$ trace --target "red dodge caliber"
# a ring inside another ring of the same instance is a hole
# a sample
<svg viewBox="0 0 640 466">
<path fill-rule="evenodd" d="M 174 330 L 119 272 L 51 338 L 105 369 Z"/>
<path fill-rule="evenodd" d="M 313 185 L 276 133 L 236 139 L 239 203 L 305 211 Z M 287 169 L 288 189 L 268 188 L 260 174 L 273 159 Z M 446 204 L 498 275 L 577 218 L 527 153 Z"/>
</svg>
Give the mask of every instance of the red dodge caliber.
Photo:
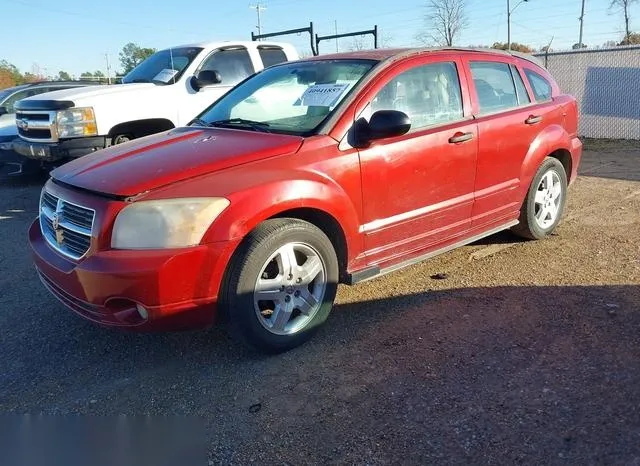
<svg viewBox="0 0 640 466">
<path fill-rule="evenodd" d="M 338 283 L 356 284 L 506 229 L 530 239 L 543 239 L 556 228 L 565 207 L 568 185 L 575 179 L 583 147 L 577 136 L 578 120 L 576 99 L 561 92 L 551 75 L 532 57 L 506 52 L 448 48 L 379 50 L 323 56 L 276 65 L 251 76 L 209 107 L 188 125 L 102 150 L 56 168 L 42 190 L 38 216 L 28 234 L 38 274 L 49 292 L 78 314 L 100 325 L 145 330 L 173 330 L 211 325 L 218 314 L 241 339 L 263 351 L 276 352 L 292 348 L 307 340 L 331 313 Z"/>
</svg>

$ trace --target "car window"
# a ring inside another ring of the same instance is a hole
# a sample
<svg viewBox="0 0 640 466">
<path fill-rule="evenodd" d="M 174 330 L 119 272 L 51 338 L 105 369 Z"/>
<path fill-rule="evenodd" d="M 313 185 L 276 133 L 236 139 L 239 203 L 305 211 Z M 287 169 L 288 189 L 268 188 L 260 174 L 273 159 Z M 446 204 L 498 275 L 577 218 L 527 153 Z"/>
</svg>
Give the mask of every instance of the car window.
<svg viewBox="0 0 640 466">
<path fill-rule="evenodd" d="M 525 73 L 530 83 L 533 90 L 536 101 L 546 101 L 551 100 L 552 96 L 552 87 L 548 81 L 543 77 L 537 73 L 531 70 L 526 69 Z"/>
<path fill-rule="evenodd" d="M 255 72 L 249 53 L 245 48 L 235 48 L 233 49 L 225 49 L 216 51 L 205 60 L 200 70 L 214 70 L 220 73 L 222 80 L 222 84 L 227 85 L 234 85 L 241 81 Z"/>
<path fill-rule="evenodd" d="M 14 107 L 16 102 L 22 99 L 33 96 L 38 94 L 38 88 L 29 88 L 18 92 L 13 95 L 6 100 L 3 105 L 6 109 L 8 113 L 14 113 Z"/>
<path fill-rule="evenodd" d="M 509 65 L 505 63 L 493 62 L 485 62 L 475 61 L 470 64 L 471 71 L 478 98 L 480 109 L 480 113 L 484 114 L 508 110 L 518 106 L 518 100 L 516 94 L 516 89 Z"/>
<path fill-rule="evenodd" d="M 525 105 L 531 103 L 531 100 L 525 87 L 524 82 L 517 68 L 511 65 L 511 69 L 514 81 L 515 81 L 518 100 L 519 105 Z"/>
<path fill-rule="evenodd" d="M 397 110 L 405 112 L 411 119 L 413 129 L 459 120 L 463 118 L 463 107 L 460 83 L 455 63 L 445 62 L 416 67 L 400 74 L 391 80 L 375 97 L 371 103 L 370 113 L 382 110 Z"/>
<path fill-rule="evenodd" d="M 226 94 L 201 113 L 194 124 L 215 124 L 231 119 L 251 120 L 275 133 L 306 135 L 313 134 L 320 125 L 334 114 L 340 104 L 375 65 L 376 61 L 343 59 L 335 60 L 319 59 L 315 60 L 290 62 L 271 67 L 253 76 Z M 242 122 L 235 122 L 245 127 Z M 227 121 L 226 125 L 234 123 Z"/>
<path fill-rule="evenodd" d="M 263 66 L 266 68 L 273 65 L 287 61 L 287 57 L 285 53 L 281 48 L 273 47 L 259 47 L 259 54 L 263 63 Z"/>
</svg>

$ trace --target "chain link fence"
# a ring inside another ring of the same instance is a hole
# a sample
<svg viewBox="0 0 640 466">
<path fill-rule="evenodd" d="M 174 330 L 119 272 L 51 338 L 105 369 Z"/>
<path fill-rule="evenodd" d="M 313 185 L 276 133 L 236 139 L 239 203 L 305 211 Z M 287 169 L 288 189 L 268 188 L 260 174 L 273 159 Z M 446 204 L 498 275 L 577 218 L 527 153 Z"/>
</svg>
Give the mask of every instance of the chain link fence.
<svg viewBox="0 0 640 466">
<path fill-rule="evenodd" d="M 640 140 L 640 46 L 628 46 L 609 49 L 591 49 L 535 54 L 539 59 L 543 60 L 563 91 L 576 97 L 580 110 L 580 136 L 594 138 L 629 139 Z"/>
</svg>

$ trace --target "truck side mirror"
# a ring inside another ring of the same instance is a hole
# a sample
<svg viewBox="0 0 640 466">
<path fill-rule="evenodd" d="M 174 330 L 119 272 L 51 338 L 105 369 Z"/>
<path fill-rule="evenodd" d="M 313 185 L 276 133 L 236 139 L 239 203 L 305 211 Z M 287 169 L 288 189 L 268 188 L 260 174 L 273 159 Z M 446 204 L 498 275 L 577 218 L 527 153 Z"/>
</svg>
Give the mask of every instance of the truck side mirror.
<svg viewBox="0 0 640 466">
<path fill-rule="evenodd" d="M 0 106 L 0 116 L 7 114 L 8 114 L 8 110 L 4 106 Z"/>
<path fill-rule="evenodd" d="M 221 83 L 222 79 L 220 73 L 216 70 L 201 70 L 197 75 L 191 78 L 191 85 L 196 91 L 208 85 L 212 85 Z"/>
</svg>

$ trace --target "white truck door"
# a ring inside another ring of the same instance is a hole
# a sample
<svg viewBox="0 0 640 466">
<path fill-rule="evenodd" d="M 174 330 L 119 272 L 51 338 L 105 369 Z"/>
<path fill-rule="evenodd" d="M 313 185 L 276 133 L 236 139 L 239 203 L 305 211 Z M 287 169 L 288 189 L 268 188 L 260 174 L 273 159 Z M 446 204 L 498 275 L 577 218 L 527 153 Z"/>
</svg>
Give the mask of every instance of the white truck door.
<svg viewBox="0 0 640 466">
<path fill-rule="evenodd" d="M 213 50 L 195 71 L 194 76 L 197 76 L 200 71 L 206 70 L 217 71 L 221 76 L 221 84 L 209 85 L 196 90 L 192 85 L 191 77 L 187 78 L 185 84 L 189 96 L 181 101 L 179 112 L 179 125 L 184 126 L 206 108 L 221 96 L 227 92 L 236 84 L 252 74 L 262 68 L 261 64 L 254 61 L 246 47 L 238 46 L 231 47 L 227 46 Z"/>
</svg>

